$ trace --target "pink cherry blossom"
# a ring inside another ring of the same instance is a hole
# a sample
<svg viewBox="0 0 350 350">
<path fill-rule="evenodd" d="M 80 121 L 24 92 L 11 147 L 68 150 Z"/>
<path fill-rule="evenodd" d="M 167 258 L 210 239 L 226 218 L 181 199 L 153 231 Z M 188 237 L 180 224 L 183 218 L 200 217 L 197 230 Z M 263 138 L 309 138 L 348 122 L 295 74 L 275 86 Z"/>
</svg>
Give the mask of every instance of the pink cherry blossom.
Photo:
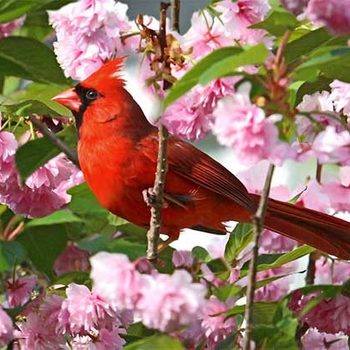
<svg viewBox="0 0 350 350">
<path fill-rule="evenodd" d="M 59 276 L 66 273 L 71 272 L 77 271 L 81 271 L 88 272 L 90 267 L 89 260 L 89 253 L 81 249 L 74 245 L 68 245 L 65 249 L 59 256 L 56 260 L 54 264 L 54 269 L 55 273 Z"/>
<path fill-rule="evenodd" d="M 307 5 L 309 1 L 310 0 L 281 0 L 281 2 L 282 6 L 286 8 L 289 11 L 296 15 L 298 15 L 303 12 Z"/>
<path fill-rule="evenodd" d="M 47 164 L 40 168 L 32 175 L 27 179 L 24 186 L 20 186 L 17 172 L 13 173 L 7 182 L 0 185 L 0 202 L 5 204 L 16 213 L 30 217 L 39 217 L 47 215 L 60 208 L 70 201 L 70 196 L 65 192 L 73 186 L 72 179 L 77 171 L 76 167 L 62 156 L 59 156 L 50 160 Z M 77 184 L 81 182 L 81 177 L 76 177 Z"/>
<path fill-rule="evenodd" d="M 235 302 L 231 300 L 224 302 L 221 301 L 214 296 L 211 296 L 207 301 L 200 315 L 201 322 L 201 326 L 206 337 L 208 342 L 208 349 L 214 349 L 217 344 L 233 333 L 237 326 L 235 319 L 232 317 L 227 317 L 225 313 L 231 309 Z"/>
<path fill-rule="evenodd" d="M 339 332 L 343 332 L 346 334 L 350 334 L 350 298 L 346 296 L 342 295 L 338 295 L 332 299 L 325 299 L 323 300 L 307 314 L 304 317 L 305 322 L 312 327 L 316 327 L 319 331 L 329 333 L 335 334 Z"/>
<path fill-rule="evenodd" d="M 167 127 L 171 133 L 181 138 L 185 138 L 189 140 L 196 140 L 201 139 L 207 135 L 210 132 L 214 122 L 214 116 L 213 112 L 219 101 L 224 96 L 232 95 L 234 92 L 234 83 L 237 82 L 237 78 L 225 78 L 214 81 L 206 87 L 196 87 L 167 108 L 162 117 L 162 121 Z"/>
<path fill-rule="evenodd" d="M 278 136 L 278 130 L 274 123 L 272 118 L 266 118 L 264 110 L 251 103 L 247 93 L 236 93 L 236 94 L 221 100 L 214 112 L 215 121 L 214 122 L 213 131 L 217 136 L 220 143 L 232 148 L 242 162 L 249 164 L 256 162 L 263 159 L 270 159 L 271 161 L 278 162 L 288 156 L 288 145 L 279 141 Z"/>
<path fill-rule="evenodd" d="M 12 32 L 22 26 L 24 22 L 25 18 L 24 16 L 13 21 L 0 24 L 0 38 L 8 37 Z"/>
<path fill-rule="evenodd" d="M 21 306 L 25 304 L 29 301 L 32 292 L 37 283 L 37 276 L 27 276 L 25 277 L 17 278 L 14 280 L 8 280 L 6 284 L 6 296 L 8 307 L 12 307 L 10 308 Z"/>
<path fill-rule="evenodd" d="M 296 266 L 294 263 L 290 263 L 274 269 L 269 269 L 269 270 L 258 272 L 257 276 L 257 280 L 260 281 L 272 278 L 281 276 L 288 275 L 288 276 L 277 279 L 271 282 L 264 286 L 257 289 L 255 293 L 255 299 L 258 301 L 277 301 L 289 291 L 292 276 L 290 274 L 296 270 Z"/>
<path fill-rule="evenodd" d="M 319 133 L 316 137 L 312 145 L 312 150 L 313 154 L 317 157 L 320 163 L 336 163 L 344 165 L 350 165 L 350 133 L 346 130 L 338 132 L 334 126 L 328 126 L 325 130 Z"/>
<path fill-rule="evenodd" d="M 14 172 L 14 166 L 13 157 L 16 151 L 17 147 L 17 142 L 13 134 L 9 132 L 3 131 L 0 134 L 0 182 L 5 183 Z"/>
<path fill-rule="evenodd" d="M 192 15 L 191 26 L 187 33 L 184 34 L 184 49 L 193 48 L 192 55 L 195 58 L 199 58 L 207 54 L 216 49 L 226 46 L 232 45 L 234 38 L 228 36 L 224 24 L 217 18 L 212 18 L 210 14 L 204 10 L 200 13 L 196 12 Z"/>
<path fill-rule="evenodd" d="M 336 80 L 330 84 L 332 91 L 330 96 L 333 103 L 335 107 L 336 112 L 341 112 L 345 115 L 349 117 L 350 117 L 350 84 L 337 80 Z"/>
<path fill-rule="evenodd" d="M 0 306 L 0 347 L 5 347 L 12 340 L 13 336 L 13 324 L 11 319 L 5 311 Z"/>
<path fill-rule="evenodd" d="M 321 332 L 336 334 L 337 332 L 342 332 L 346 334 L 350 334 L 350 298 L 342 294 L 338 294 L 333 298 L 324 298 L 306 314 L 301 316 L 302 320 L 307 323 L 308 326 L 317 328 Z M 311 300 L 318 296 L 316 292 L 305 295 L 301 294 L 301 292 L 297 290 L 292 295 L 291 301 L 289 306 L 291 310 L 299 314 Z"/>
<path fill-rule="evenodd" d="M 316 261 L 316 265 L 315 282 L 319 284 L 341 284 L 350 279 L 350 263 L 346 261 L 336 260 L 332 260 L 324 258 L 321 258 Z"/>
<path fill-rule="evenodd" d="M 96 336 L 82 335 L 78 335 L 74 337 L 70 344 L 72 350 L 84 350 L 88 349 L 95 350 L 121 350 L 126 341 L 120 336 L 121 333 L 119 328 L 115 325 L 112 329 L 108 329 L 104 328 L 100 329 L 97 338 Z"/>
<path fill-rule="evenodd" d="M 78 80 L 83 80 L 103 64 L 103 62 L 115 55 L 118 51 L 119 54 L 128 49 L 129 44 L 135 45 L 135 39 L 126 39 L 125 44 L 122 42 L 120 37 L 121 33 L 131 29 L 126 13 L 127 11 L 127 5 L 111 0 L 82 0 L 69 4 L 56 11 L 49 11 L 49 20 L 51 25 L 55 28 L 57 36 L 57 42 L 54 43 L 54 47 L 58 60 L 66 75 Z"/>
<path fill-rule="evenodd" d="M 333 334 L 326 333 L 320 332 L 315 328 L 309 328 L 305 334 L 302 338 L 303 349 L 308 350 L 306 349 L 319 350 L 349 350 L 348 343 L 348 337 L 341 333 Z"/>
<path fill-rule="evenodd" d="M 234 40 L 238 40 L 242 44 L 255 44 L 261 42 L 265 36 L 265 32 L 262 30 L 248 28 L 253 24 L 262 21 L 270 8 L 269 4 L 267 0 L 240 0 L 233 2 L 230 0 L 224 0 L 217 3 L 217 9 L 222 13 L 220 17 L 223 22 L 227 34 L 226 35 Z"/>
<path fill-rule="evenodd" d="M 325 193 L 323 186 L 315 180 L 311 180 L 307 185 L 306 189 L 301 195 L 299 199 L 299 203 L 308 208 L 323 212 L 327 212 L 330 207 L 331 207 L 330 200 L 327 193 Z"/>
<path fill-rule="evenodd" d="M 350 185 L 350 166 L 339 167 L 339 179 L 342 186 L 349 187 Z"/>
<path fill-rule="evenodd" d="M 310 0 L 308 4 L 307 11 L 308 18 L 312 21 L 327 26 L 332 33 L 336 34 L 350 34 L 350 11 L 349 4 L 347 0 Z"/>
<path fill-rule="evenodd" d="M 104 252 L 100 252 L 90 259 L 92 269 L 91 274 L 94 284 L 94 292 L 97 294 L 109 303 L 111 307 L 117 310 L 134 310 L 136 304 L 141 297 L 141 289 L 145 281 L 145 276 L 140 274 L 136 269 L 134 264 L 130 262 L 126 255 L 120 254 L 111 254 Z M 107 265 L 109 269 L 105 269 Z"/>
<path fill-rule="evenodd" d="M 175 251 L 174 251 L 173 255 L 172 260 L 173 263 L 176 268 L 182 267 L 187 268 L 191 268 L 193 264 L 194 260 L 191 251 L 179 250 Z"/>
<path fill-rule="evenodd" d="M 51 327 L 47 327 L 43 318 L 38 314 L 33 312 L 27 316 L 25 321 L 17 322 L 18 330 L 15 331 L 14 336 L 16 340 L 15 343 L 19 345 L 19 349 L 52 350 L 56 350 L 62 348 L 64 348 L 66 341 L 64 337 L 56 334 Z"/>
<path fill-rule="evenodd" d="M 45 323 L 47 327 L 51 327 L 54 333 L 56 333 L 57 323 L 59 315 L 61 311 L 62 305 L 64 298 L 58 295 L 54 294 L 48 294 L 43 298 L 41 304 L 39 298 L 38 302 L 39 300 L 38 310 L 33 310 L 34 312 L 39 313 L 41 317 L 45 320 Z M 36 301 L 35 299 L 34 302 Z"/>
<path fill-rule="evenodd" d="M 98 327 L 98 323 L 109 315 L 110 312 L 108 304 L 104 301 L 96 294 L 90 291 L 86 286 L 73 283 L 71 283 L 66 290 L 67 299 L 63 301 L 60 312 L 58 316 L 59 327 L 61 331 L 68 330 L 73 334 L 77 334 L 81 332 L 87 332 Z"/>
<path fill-rule="evenodd" d="M 297 107 L 299 111 L 306 112 L 313 112 L 317 111 L 322 112 L 329 111 L 333 111 L 333 104 L 331 94 L 327 91 L 320 91 L 322 92 L 317 92 L 311 95 L 307 94 L 303 96 L 303 100 L 302 101 Z"/>
<path fill-rule="evenodd" d="M 293 249 L 297 246 L 297 242 L 296 241 L 284 236 L 272 231 L 266 229 L 262 232 L 260 240 L 260 252 L 265 253 L 280 253 L 287 252 Z"/>
<path fill-rule="evenodd" d="M 147 275 L 145 282 L 141 287 L 141 298 L 138 300 L 136 308 L 136 316 L 140 317 L 142 321 L 147 327 L 169 332 L 176 330 L 180 327 L 188 325 L 195 320 L 204 303 L 204 297 L 206 290 L 204 286 L 198 283 L 192 283 L 192 277 L 186 270 L 177 270 L 170 276 L 165 274 Z"/>
<path fill-rule="evenodd" d="M 82 176 L 80 171 L 69 161 L 62 155 L 57 156 L 41 167 L 29 177 L 27 179 L 24 185 L 21 185 L 19 181 L 19 175 L 16 169 L 15 164 L 14 154 L 18 144 L 13 135 L 7 132 L 0 132 L 0 168 L 1 172 L 0 179 L 5 180 L 0 182 L 0 203 L 6 204 L 15 213 L 30 217 L 38 217 L 47 215 L 60 208 L 70 201 L 70 197 L 67 193 L 68 189 L 82 182 Z"/>
<path fill-rule="evenodd" d="M 311 148 L 312 143 L 317 135 L 328 126 L 334 126 L 338 132 L 345 130 L 341 123 L 341 119 L 335 120 L 337 119 L 331 117 L 326 113 L 331 113 L 336 116 L 334 107 L 335 103 L 335 97 L 327 91 L 323 91 L 321 92 L 317 92 L 311 95 L 305 95 L 301 103 L 297 107 L 300 112 L 311 113 L 311 118 L 301 114 L 296 116 L 296 123 L 298 135 L 301 142 L 310 144 L 309 148 Z M 310 155 L 314 155 L 311 152 Z"/>
</svg>

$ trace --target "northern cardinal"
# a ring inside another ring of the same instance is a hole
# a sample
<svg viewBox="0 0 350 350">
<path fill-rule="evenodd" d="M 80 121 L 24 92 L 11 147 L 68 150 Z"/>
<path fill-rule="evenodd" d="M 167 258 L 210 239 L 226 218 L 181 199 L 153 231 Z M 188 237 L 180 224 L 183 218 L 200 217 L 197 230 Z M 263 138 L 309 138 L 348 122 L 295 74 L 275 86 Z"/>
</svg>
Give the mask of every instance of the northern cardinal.
<svg viewBox="0 0 350 350">
<path fill-rule="evenodd" d="M 117 58 L 104 64 L 101 68 L 75 87 L 57 95 L 53 100 L 69 108 L 75 117 L 79 135 L 78 150 L 79 162 L 86 181 L 101 204 L 113 213 L 137 225 L 148 228 L 150 219 L 150 209 L 144 198 L 144 192 L 153 187 L 156 167 L 158 147 L 158 130 L 148 122 L 139 106 L 124 87 L 124 82 L 120 75 L 123 59 Z M 168 148 L 168 171 L 166 178 L 164 199 L 166 204 L 162 210 L 162 233 L 169 236 L 169 242 L 177 239 L 182 228 L 189 228 L 219 234 L 226 234 L 223 222 L 231 220 L 242 222 L 249 222 L 257 207 L 260 197 L 254 194 L 249 194 L 243 184 L 229 171 L 209 156 L 188 143 L 170 136 Z M 350 259 L 350 223 L 316 211 L 269 199 L 264 227 L 312 246 L 324 252 L 345 259 Z"/>
</svg>

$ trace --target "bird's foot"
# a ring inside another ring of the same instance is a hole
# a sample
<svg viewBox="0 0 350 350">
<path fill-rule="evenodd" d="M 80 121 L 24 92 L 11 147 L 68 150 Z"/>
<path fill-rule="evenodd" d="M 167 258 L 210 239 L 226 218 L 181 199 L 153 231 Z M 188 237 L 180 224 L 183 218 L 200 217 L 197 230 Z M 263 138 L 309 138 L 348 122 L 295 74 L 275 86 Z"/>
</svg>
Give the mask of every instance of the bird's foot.
<svg viewBox="0 0 350 350">
<path fill-rule="evenodd" d="M 154 192 L 153 188 L 149 188 L 142 191 L 143 198 L 147 206 L 153 207 L 158 204 L 157 203 L 158 199 L 155 193 Z M 167 208 L 168 206 L 168 202 L 163 199 L 162 204 L 162 208 Z"/>
</svg>

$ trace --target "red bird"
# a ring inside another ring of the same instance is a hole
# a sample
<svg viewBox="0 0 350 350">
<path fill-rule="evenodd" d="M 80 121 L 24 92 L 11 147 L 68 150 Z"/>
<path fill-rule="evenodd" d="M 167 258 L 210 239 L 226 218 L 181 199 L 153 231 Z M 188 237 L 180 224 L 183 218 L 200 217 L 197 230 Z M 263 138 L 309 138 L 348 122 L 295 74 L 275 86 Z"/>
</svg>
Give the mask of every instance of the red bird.
<svg viewBox="0 0 350 350">
<path fill-rule="evenodd" d="M 144 194 L 154 183 L 158 148 L 158 130 L 148 122 L 139 106 L 125 89 L 123 80 L 120 76 L 123 58 L 117 58 L 105 64 L 96 72 L 75 87 L 55 96 L 53 100 L 69 108 L 74 114 L 79 135 L 78 150 L 80 165 L 86 181 L 101 204 L 113 213 L 135 224 L 147 228 L 150 220 L 150 209 L 144 199 Z M 218 234 L 226 234 L 223 222 L 231 220 L 242 222 L 250 222 L 258 204 L 260 196 L 253 194 L 249 194 L 243 184 L 229 171 L 213 159 L 190 144 L 170 136 L 168 148 L 168 172 L 166 176 L 165 191 L 166 206 L 162 210 L 162 223 L 161 232 L 169 236 L 168 243 L 177 239 L 182 228 L 190 228 Z M 345 259 L 350 259 L 350 223 L 316 211 L 269 199 L 264 226 L 269 229 L 312 246 L 324 252 Z"/>
</svg>

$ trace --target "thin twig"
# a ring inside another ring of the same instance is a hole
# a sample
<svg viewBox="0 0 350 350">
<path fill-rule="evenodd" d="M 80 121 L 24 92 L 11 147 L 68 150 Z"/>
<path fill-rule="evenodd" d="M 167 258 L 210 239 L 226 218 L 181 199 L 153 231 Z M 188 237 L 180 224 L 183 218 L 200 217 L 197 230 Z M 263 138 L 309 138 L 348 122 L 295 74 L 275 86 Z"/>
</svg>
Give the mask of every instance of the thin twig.
<svg viewBox="0 0 350 350">
<path fill-rule="evenodd" d="M 66 155 L 68 159 L 72 161 L 77 167 L 79 167 L 79 163 L 77 155 L 75 151 L 73 150 L 67 145 L 53 132 L 35 116 L 33 115 L 32 115 L 28 117 L 30 121 L 35 127 L 38 130 L 51 141 L 54 146 L 55 146 Z"/>
<path fill-rule="evenodd" d="M 244 337 L 243 350 L 250 350 L 250 344 L 252 335 L 253 327 L 252 320 L 253 312 L 254 296 L 256 284 L 257 265 L 257 261 L 260 235 L 263 229 L 263 225 L 268 202 L 268 200 L 273 174 L 275 168 L 273 164 L 270 164 L 268 170 L 263 190 L 257 210 L 253 217 L 254 229 L 253 245 L 252 252 L 252 256 L 250 261 L 248 278 L 247 293 L 247 299 L 245 311 L 246 328 Z"/>
<path fill-rule="evenodd" d="M 315 279 L 316 267 L 316 262 L 320 256 L 320 252 L 319 251 L 315 251 L 310 254 L 309 259 L 307 270 L 306 279 L 305 277 L 306 284 L 314 284 Z M 321 184 L 322 172 L 323 166 L 317 160 L 316 175 L 316 179 L 319 184 Z"/>
<path fill-rule="evenodd" d="M 171 0 L 171 29 L 175 31 L 180 32 L 180 0 Z"/>
<path fill-rule="evenodd" d="M 167 155 L 168 133 L 167 128 L 160 123 L 159 128 L 158 153 L 157 166 L 154 185 L 152 193 L 154 198 L 151 202 L 151 212 L 150 227 L 147 233 L 148 248 L 147 249 L 147 258 L 152 261 L 156 261 L 158 257 L 158 244 L 162 221 L 161 214 L 163 203 L 163 199 L 165 180 L 167 169 Z M 161 48 L 161 60 L 165 67 L 168 65 L 165 51 L 166 47 L 166 14 L 169 4 L 161 2 L 160 11 L 160 19 L 159 40 Z M 163 90 L 168 89 L 172 84 L 164 79 L 163 84 Z"/>
</svg>

